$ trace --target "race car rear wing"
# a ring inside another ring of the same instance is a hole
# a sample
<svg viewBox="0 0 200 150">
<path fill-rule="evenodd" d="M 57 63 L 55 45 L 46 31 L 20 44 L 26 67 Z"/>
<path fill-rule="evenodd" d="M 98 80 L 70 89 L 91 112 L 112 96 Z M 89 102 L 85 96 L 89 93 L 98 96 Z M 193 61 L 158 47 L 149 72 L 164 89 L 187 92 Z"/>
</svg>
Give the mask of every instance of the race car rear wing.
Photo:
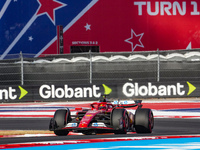
<svg viewBox="0 0 200 150">
<path fill-rule="evenodd" d="M 138 108 L 140 108 L 144 105 L 140 104 L 142 103 L 142 100 L 134 100 L 135 103 L 133 104 L 118 104 L 118 107 L 129 108 L 138 106 Z"/>
</svg>

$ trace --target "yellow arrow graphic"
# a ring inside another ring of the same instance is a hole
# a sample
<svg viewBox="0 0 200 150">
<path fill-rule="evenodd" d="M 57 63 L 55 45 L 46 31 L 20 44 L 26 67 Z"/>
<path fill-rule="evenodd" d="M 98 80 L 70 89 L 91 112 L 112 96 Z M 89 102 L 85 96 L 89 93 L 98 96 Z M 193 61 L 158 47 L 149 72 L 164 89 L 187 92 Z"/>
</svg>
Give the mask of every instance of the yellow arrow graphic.
<svg viewBox="0 0 200 150">
<path fill-rule="evenodd" d="M 104 88 L 104 95 L 109 95 L 112 91 L 113 90 L 104 84 L 102 84 Z"/>
<path fill-rule="evenodd" d="M 196 90 L 196 87 L 189 82 L 187 82 L 189 89 L 188 93 L 186 94 L 189 95 L 195 90 Z"/>
<path fill-rule="evenodd" d="M 18 86 L 21 92 L 21 94 L 19 98 L 20 99 L 22 99 L 27 93 L 28 95 L 28 92 L 20 86 Z"/>
</svg>

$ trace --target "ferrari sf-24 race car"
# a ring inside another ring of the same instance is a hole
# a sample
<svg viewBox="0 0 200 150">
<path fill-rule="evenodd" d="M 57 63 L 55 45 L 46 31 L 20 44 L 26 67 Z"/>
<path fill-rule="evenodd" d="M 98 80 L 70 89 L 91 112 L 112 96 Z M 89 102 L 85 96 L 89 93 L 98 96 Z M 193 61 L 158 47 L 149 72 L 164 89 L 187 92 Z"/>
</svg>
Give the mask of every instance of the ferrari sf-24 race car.
<svg viewBox="0 0 200 150">
<path fill-rule="evenodd" d="M 49 126 L 49 130 L 54 132 L 56 135 L 61 136 L 67 135 L 71 131 L 87 135 L 99 133 L 106 133 L 125 134 L 128 132 L 147 133 L 151 133 L 154 125 L 154 118 L 151 109 L 146 108 L 142 108 L 141 100 L 133 101 L 136 103 L 130 104 L 120 104 L 118 101 L 118 104 L 112 104 L 111 102 L 105 101 L 95 102 L 89 105 L 92 107 L 89 109 L 78 108 L 76 114 L 72 115 L 68 108 L 64 109 L 60 109 L 56 110 L 53 118 L 51 118 Z M 134 115 L 130 109 L 124 109 L 132 107 L 137 107 Z"/>
</svg>

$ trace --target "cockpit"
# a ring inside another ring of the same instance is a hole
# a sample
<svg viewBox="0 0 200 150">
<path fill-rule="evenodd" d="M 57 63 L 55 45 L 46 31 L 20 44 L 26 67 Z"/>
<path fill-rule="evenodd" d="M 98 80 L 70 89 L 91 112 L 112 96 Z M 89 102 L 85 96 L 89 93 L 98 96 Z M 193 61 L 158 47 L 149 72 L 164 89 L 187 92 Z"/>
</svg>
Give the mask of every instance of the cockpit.
<svg viewBox="0 0 200 150">
<path fill-rule="evenodd" d="M 101 110 L 106 110 L 114 108 L 114 105 L 110 103 L 104 102 L 97 102 L 92 104 L 91 105 L 92 109 Z"/>
</svg>

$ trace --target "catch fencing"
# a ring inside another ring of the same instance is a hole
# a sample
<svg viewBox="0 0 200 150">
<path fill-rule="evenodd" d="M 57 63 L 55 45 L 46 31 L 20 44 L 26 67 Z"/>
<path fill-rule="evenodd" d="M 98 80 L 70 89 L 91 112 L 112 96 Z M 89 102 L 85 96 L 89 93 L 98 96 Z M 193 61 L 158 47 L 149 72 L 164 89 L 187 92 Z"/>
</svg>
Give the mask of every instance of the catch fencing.
<svg viewBox="0 0 200 150">
<path fill-rule="evenodd" d="M 54 55 L 37 58 L 27 58 L 32 57 L 31 55 L 19 54 L 18 58 L 12 59 L 0 60 L 0 86 L 15 85 L 30 85 L 53 84 L 61 84 L 65 83 L 70 84 L 91 84 L 114 83 L 123 83 L 128 81 L 147 82 L 160 82 L 183 81 L 200 81 L 200 50 L 194 50 L 192 51 L 186 50 L 179 51 L 160 51 L 159 53 L 155 52 L 146 52 L 140 53 L 136 52 L 132 53 L 90 53 L 76 54 L 58 55 Z"/>
<path fill-rule="evenodd" d="M 25 97 L 31 101 L 42 99 L 41 92 L 44 97 L 48 97 L 48 92 L 55 92 L 50 94 L 48 99 L 54 99 L 56 91 L 59 99 L 63 100 L 71 94 L 81 97 L 80 94 L 80 89 L 87 89 L 84 87 L 91 87 L 91 89 L 93 96 L 82 96 L 86 99 L 93 98 L 94 94 L 98 95 L 98 86 L 104 84 L 113 88 L 114 97 L 124 97 L 124 90 L 127 95 L 142 97 L 149 96 L 155 97 L 164 96 L 188 96 L 188 95 L 197 97 L 200 95 L 197 89 L 194 93 L 193 91 L 197 88 L 199 88 L 200 74 L 200 52 L 199 48 L 194 50 L 159 51 L 149 52 L 119 53 L 91 53 L 52 55 L 47 55 L 43 57 L 36 58 L 32 55 L 21 54 L 15 55 L 9 55 L 13 58 L 0 60 L 0 90 L 0 100 L 4 99 L 15 98 L 15 92 L 20 93 L 19 88 L 18 91 L 13 88 L 8 89 L 8 87 L 15 87 L 22 86 L 29 90 L 29 95 Z M 176 85 L 176 91 L 164 91 L 163 84 L 168 88 L 168 84 L 172 85 L 172 84 Z M 134 83 L 127 87 L 126 92 L 123 88 L 126 82 Z M 137 87 L 140 90 L 138 95 L 136 88 L 138 84 L 142 87 Z M 44 85 L 42 89 L 50 90 L 42 93 L 41 86 Z M 19 99 L 23 96 L 24 92 L 21 91 L 21 95 Z M 59 87 L 65 87 L 65 91 Z M 73 86 L 73 93 L 66 93 L 72 91 Z M 174 92 L 174 94 L 166 94 L 164 93 L 171 93 Z M 147 93 L 147 89 L 152 91 Z M 64 91 L 66 95 L 62 97 Z M 143 86 L 146 83 L 147 88 Z M 190 85 L 195 85 L 195 88 L 194 88 Z M 8 92 L 4 91 L 6 88 Z M 57 87 L 57 89 L 51 89 Z M 193 92 L 194 95 L 190 94 Z"/>
</svg>

